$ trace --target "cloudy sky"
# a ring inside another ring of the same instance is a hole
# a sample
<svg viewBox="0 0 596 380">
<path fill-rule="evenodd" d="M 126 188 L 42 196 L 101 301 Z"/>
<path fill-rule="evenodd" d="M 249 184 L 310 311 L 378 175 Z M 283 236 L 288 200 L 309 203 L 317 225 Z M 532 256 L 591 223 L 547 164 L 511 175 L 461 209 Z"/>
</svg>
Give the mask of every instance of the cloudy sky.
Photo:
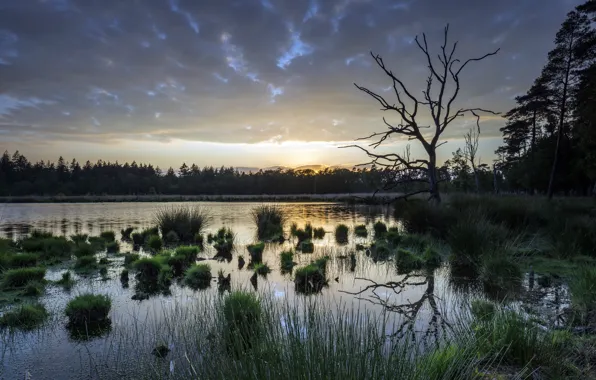
<svg viewBox="0 0 596 380">
<path fill-rule="evenodd" d="M 366 159 L 359 150 L 337 148 L 359 137 L 384 129 L 378 104 L 354 87 L 354 81 L 392 99 L 386 89 L 390 84 L 369 55 L 370 50 L 381 55 L 394 72 L 403 77 L 414 93 L 420 94 L 426 79 L 425 60 L 412 39 L 425 31 L 433 49 L 439 48 L 444 25 L 450 22 L 452 38 L 459 40 L 458 55 L 465 59 L 502 48 L 498 55 L 471 67 L 463 77 L 459 106 L 477 106 L 503 112 L 511 107 L 513 97 L 527 89 L 544 63 L 555 34 L 568 11 L 581 1 L 570 0 L 97 0 L 0 0 L 0 150 L 19 150 L 31 159 L 56 159 L 60 154 L 67 158 L 150 162 L 163 166 L 179 166 L 183 161 L 206 165 L 259 166 L 321 164 L 331 165 L 360 163 Z M 491 162 L 503 119 L 491 117 L 482 122 L 482 160 Z M 441 148 L 440 157 L 447 158 L 461 143 L 461 137 L 473 120 L 457 119 L 444 136 L 450 142 Z M 394 139 L 386 149 L 403 150 L 406 142 Z"/>
</svg>

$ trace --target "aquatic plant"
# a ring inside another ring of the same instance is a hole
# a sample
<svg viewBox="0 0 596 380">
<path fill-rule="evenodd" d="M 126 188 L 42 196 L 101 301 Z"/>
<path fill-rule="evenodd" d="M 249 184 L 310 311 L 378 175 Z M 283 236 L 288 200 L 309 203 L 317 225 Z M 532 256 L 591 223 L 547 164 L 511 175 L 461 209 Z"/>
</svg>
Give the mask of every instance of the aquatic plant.
<svg viewBox="0 0 596 380">
<path fill-rule="evenodd" d="M 294 251 L 284 251 L 280 253 L 280 257 L 281 267 L 282 271 L 291 271 L 293 268 L 295 264 L 293 260 L 294 255 Z"/>
<path fill-rule="evenodd" d="M 68 270 L 64 272 L 63 272 L 60 280 L 56 281 L 56 284 L 60 285 L 66 289 L 71 289 L 75 282 L 71 272 Z"/>
<path fill-rule="evenodd" d="M 126 228 L 121 230 L 121 239 L 124 240 L 129 240 L 131 239 L 131 235 L 135 228 L 133 227 L 128 227 Z"/>
<path fill-rule="evenodd" d="M 265 244 L 262 242 L 257 242 L 259 243 L 251 244 L 247 245 L 247 249 L 250 255 L 251 259 L 252 262 L 257 263 L 262 262 L 262 255 L 264 250 Z"/>
<path fill-rule="evenodd" d="M 196 261 L 198 253 L 200 252 L 200 247 L 196 246 L 180 246 L 176 248 L 175 253 L 176 255 L 180 255 L 184 257 L 188 262 L 192 262 Z"/>
<path fill-rule="evenodd" d="M 129 266 L 139 259 L 141 255 L 132 253 L 128 253 L 124 255 L 124 264 L 125 266 Z"/>
<path fill-rule="evenodd" d="M 107 267 L 103 266 L 102 265 L 99 269 L 99 273 L 100 275 L 103 279 L 107 279 L 108 272 Z"/>
<path fill-rule="evenodd" d="M 320 228 L 314 228 L 313 231 L 313 238 L 316 239 L 323 239 L 326 233 L 325 229 L 322 227 L 318 227 Z"/>
<path fill-rule="evenodd" d="M 4 313 L 0 318 L 0 327 L 4 328 L 8 328 L 28 330 L 35 328 L 43 323 L 49 315 L 47 311 L 43 305 L 39 303 L 35 303 L 33 304 L 26 304 L 20 305 Z"/>
<path fill-rule="evenodd" d="M 170 231 L 164 236 L 163 241 L 167 244 L 171 244 L 169 245 L 177 244 L 180 240 L 176 232 L 172 231 Z"/>
<path fill-rule="evenodd" d="M 457 222 L 457 215 L 446 207 L 430 205 L 429 202 L 422 200 L 412 200 L 410 201 L 402 201 L 395 204 L 395 217 L 402 222 L 405 231 L 412 234 L 424 234 L 428 233 L 439 238 L 443 238 L 447 236 L 449 228 Z"/>
<path fill-rule="evenodd" d="M 398 273 L 408 273 L 414 270 L 420 269 L 423 267 L 424 263 L 420 256 L 406 249 L 401 248 L 397 250 L 395 257 L 395 261 L 398 268 Z"/>
<path fill-rule="evenodd" d="M 92 236 L 88 239 L 90 244 L 95 252 L 103 250 L 106 248 L 106 243 L 107 243 L 105 239 L 101 237 Z"/>
<path fill-rule="evenodd" d="M 253 267 L 254 272 L 262 276 L 265 276 L 271 272 L 271 270 L 266 263 L 255 263 Z"/>
<path fill-rule="evenodd" d="M 112 231 L 102 231 L 99 236 L 107 243 L 114 242 L 115 240 L 115 233 Z"/>
<path fill-rule="evenodd" d="M 346 244 L 348 241 L 348 237 L 349 229 L 347 225 L 343 224 L 339 224 L 335 229 L 335 238 L 337 243 L 342 244 Z"/>
<path fill-rule="evenodd" d="M 481 321 L 486 322 L 492 320 L 497 310 L 496 305 L 492 302 L 480 299 L 476 299 L 471 302 L 471 312 L 474 318 Z"/>
<path fill-rule="evenodd" d="M 129 273 L 128 269 L 123 269 L 120 275 L 120 281 L 124 283 L 128 282 L 129 280 Z"/>
<path fill-rule="evenodd" d="M 520 267 L 511 259 L 506 256 L 499 256 L 497 257 L 490 257 L 484 260 L 483 261 L 480 273 L 480 278 L 484 286 L 486 291 L 490 292 L 513 291 L 517 290 L 521 284 L 522 280 L 522 273 Z"/>
<path fill-rule="evenodd" d="M 21 292 L 21 295 L 29 297 L 37 297 L 43 294 L 43 293 L 45 289 L 45 285 L 43 282 L 35 281 L 29 281 L 25 286 Z"/>
<path fill-rule="evenodd" d="M 63 259 L 69 257 L 73 247 L 73 243 L 64 237 L 55 237 L 50 234 L 33 233 L 32 235 L 19 241 L 18 245 L 23 252 L 38 253 L 40 259 L 44 260 Z"/>
<path fill-rule="evenodd" d="M 94 255 L 96 252 L 95 247 L 88 243 L 80 243 L 74 248 L 74 252 L 75 257 L 79 257 L 88 256 Z"/>
<path fill-rule="evenodd" d="M 77 270 L 86 270 L 95 269 L 97 266 L 97 261 L 96 257 L 91 255 L 92 256 L 84 256 L 78 257 L 76 261 L 75 260 L 74 268 Z"/>
<path fill-rule="evenodd" d="M 476 378 L 477 375 L 472 364 L 475 363 L 481 364 L 481 361 L 475 358 L 476 354 L 472 348 L 458 345 L 459 344 L 452 344 L 442 347 L 438 347 L 420 358 L 417 363 L 417 368 L 416 375 L 411 377 L 415 379 L 431 379 L 450 380 L 471 379 Z"/>
<path fill-rule="evenodd" d="M 184 281 L 185 284 L 193 289 L 203 289 L 209 287 L 212 279 L 211 268 L 208 264 L 197 264 L 192 266 L 185 272 Z"/>
<path fill-rule="evenodd" d="M 280 206 L 274 205 L 261 205 L 254 208 L 251 213 L 252 217 L 257 229 L 257 236 L 259 240 L 267 240 L 271 241 L 283 238 L 283 229 L 286 219 L 285 213 Z"/>
<path fill-rule="evenodd" d="M 160 251 L 163 247 L 163 243 L 159 235 L 152 235 L 148 238 L 147 243 L 147 247 L 156 253 Z"/>
<path fill-rule="evenodd" d="M 30 282 L 35 281 L 39 282 L 43 282 L 46 272 L 46 268 L 42 267 L 30 267 L 26 268 L 22 268 L 12 269 L 4 271 L 2 278 L 1 286 L 3 289 L 18 288 L 26 286 Z"/>
<path fill-rule="evenodd" d="M 422 257 L 425 266 L 431 268 L 439 267 L 440 266 L 442 262 L 442 258 L 440 254 L 437 250 L 432 248 L 433 247 L 428 246 L 424 251 Z"/>
<path fill-rule="evenodd" d="M 146 257 L 140 258 L 133 263 L 133 268 L 138 272 L 138 276 L 141 280 L 153 282 L 157 282 L 159 277 L 160 272 L 162 271 L 167 264 L 165 261 L 167 261 L 168 257 L 158 255 L 154 257 Z"/>
<path fill-rule="evenodd" d="M 383 236 L 387 231 L 387 227 L 386 224 L 381 221 L 378 221 L 374 223 L 373 228 L 375 234 L 375 238 L 379 238 Z"/>
<path fill-rule="evenodd" d="M 141 233 L 134 233 L 130 236 L 132 236 L 133 244 L 136 246 L 140 246 L 144 244 L 144 235 Z"/>
<path fill-rule="evenodd" d="M 299 268 L 295 270 L 294 279 L 295 287 L 296 291 L 304 293 L 314 293 L 320 291 L 327 283 L 324 271 L 319 265 L 312 263 L 304 267 Z"/>
<path fill-rule="evenodd" d="M 108 265 L 109 263 L 109 261 L 107 257 L 103 257 L 99 259 L 99 264 L 102 265 Z"/>
<path fill-rule="evenodd" d="M 261 321 L 263 312 L 260 301 L 253 293 L 242 291 L 235 291 L 224 298 L 222 309 L 225 323 L 224 326 L 224 340 L 229 352 L 236 356 L 241 355 L 248 350 L 254 347 L 261 335 L 263 326 Z"/>
<path fill-rule="evenodd" d="M 464 219 L 459 221 L 449 229 L 447 239 L 452 251 L 451 262 L 455 264 L 472 265 L 478 264 L 482 255 L 500 251 L 502 247 L 502 242 L 505 240 L 504 231 L 500 228 L 489 223 L 485 220 L 468 219 Z"/>
<path fill-rule="evenodd" d="M 218 255 L 223 256 L 231 255 L 234 248 L 235 235 L 232 230 L 228 228 L 223 227 L 218 230 L 215 238 L 215 242 L 213 246 L 217 250 Z"/>
<path fill-rule="evenodd" d="M 301 242 L 300 241 L 299 248 L 302 253 L 313 253 L 314 251 L 314 246 L 313 242 L 309 240 L 306 240 Z"/>
<path fill-rule="evenodd" d="M 579 320 L 583 324 L 596 322 L 596 268 L 582 268 L 572 279 L 569 284 L 569 288 L 571 295 L 571 302 L 573 310 L 578 314 Z"/>
<path fill-rule="evenodd" d="M 120 249 L 120 246 L 118 242 L 114 241 L 113 241 L 106 244 L 106 252 L 110 254 L 118 253 Z"/>
<path fill-rule="evenodd" d="M 71 240 L 76 244 L 86 243 L 89 236 L 87 235 L 89 234 L 75 234 L 70 237 Z"/>
<path fill-rule="evenodd" d="M 368 236 L 368 232 L 366 226 L 367 225 L 362 224 L 354 227 L 354 234 L 359 237 L 366 237 Z"/>
<path fill-rule="evenodd" d="M 198 207 L 176 206 L 166 208 L 160 209 L 155 216 L 155 220 L 158 227 L 164 237 L 170 232 L 174 232 L 180 240 L 178 241 L 192 243 L 197 233 L 202 233 L 210 224 L 212 219 L 205 209 Z"/>
<path fill-rule="evenodd" d="M 65 309 L 65 315 L 68 317 L 70 325 L 83 325 L 91 323 L 98 323 L 106 320 L 111 308 L 111 299 L 106 295 L 102 295 L 87 293 L 86 294 L 82 294 L 69 301 Z"/>
<path fill-rule="evenodd" d="M 33 267 L 37 265 L 39 258 L 37 254 L 31 253 L 18 253 L 10 256 L 10 263 L 7 265 L 13 268 Z"/>
<path fill-rule="evenodd" d="M 391 227 L 384 235 L 384 237 L 388 243 L 389 244 L 394 247 L 398 246 L 402 240 L 402 236 L 399 232 L 397 228 L 393 227 Z"/>
</svg>

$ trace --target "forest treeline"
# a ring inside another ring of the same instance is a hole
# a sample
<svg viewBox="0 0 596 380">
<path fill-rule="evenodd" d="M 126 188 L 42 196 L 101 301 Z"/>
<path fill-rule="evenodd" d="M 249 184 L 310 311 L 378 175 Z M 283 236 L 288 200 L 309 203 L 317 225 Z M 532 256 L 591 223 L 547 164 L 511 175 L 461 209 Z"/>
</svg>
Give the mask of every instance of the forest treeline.
<svg viewBox="0 0 596 380">
<path fill-rule="evenodd" d="M 549 194 L 558 193 L 586 195 L 596 192 L 596 27 L 596 0 L 590 0 L 568 14 L 554 40 L 554 48 L 549 52 L 547 63 L 526 93 L 517 97 L 515 107 L 504 115 L 502 131 L 505 143 L 496 151 L 497 159 L 490 163 L 478 163 L 471 160 L 465 149 L 453 152 L 452 157 L 437 169 L 442 191 L 485 192 L 499 191 Z M 396 173 L 384 168 L 325 169 L 321 171 L 284 169 L 245 173 L 230 167 L 215 168 L 211 167 L 200 168 L 195 164 L 162 170 L 149 164 L 99 162 L 80 164 L 74 159 L 68 163 L 61 156 L 57 162 L 41 161 L 33 163 L 17 151 L 12 154 L 5 152 L 0 159 L 0 196 L 45 195 L 72 195 L 207 194 L 317 194 L 367 192 L 381 189 L 391 191 L 414 191 L 421 186 L 423 174 Z M 413 175 L 412 181 L 403 181 L 405 175 Z M 400 183 L 399 187 L 390 186 L 394 183 Z"/>
</svg>

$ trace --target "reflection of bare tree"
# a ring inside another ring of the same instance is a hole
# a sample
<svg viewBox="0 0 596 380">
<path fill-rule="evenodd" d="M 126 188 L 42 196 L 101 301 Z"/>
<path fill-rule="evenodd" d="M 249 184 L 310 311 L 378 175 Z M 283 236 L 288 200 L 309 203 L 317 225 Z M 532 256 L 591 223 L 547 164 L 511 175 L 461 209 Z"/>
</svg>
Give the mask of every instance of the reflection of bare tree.
<svg viewBox="0 0 596 380">
<path fill-rule="evenodd" d="M 357 278 L 355 279 L 369 282 L 371 284 L 356 292 L 341 291 L 341 292 L 357 296 L 358 299 L 370 302 L 377 305 L 381 305 L 385 310 L 398 313 L 404 317 L 392 335 L 399 338 L 404 336 L 409 333 L 423 333 L 425 338 L 433 336 L 438 341 L 441 331 L 445 331 L 452 327 L 442 315 L 437 303 L 437 297 L 434 293 L 435 289 L 435 278 L 433 270 L 429 270 L 424 274 L 407 274 L 399 281 L 392 281 L 385 283 L 378 283 L 370 279 L 364 278 Z M 419 299 L 414 302 L 408 299 L 406 303 L 394 303 L 386 296 L 378 294 L 382 292 L 392 291 L 395 295 L 399 295 L 411 287 L 426 286 L 426 287 Z M 417 318 L 427 303 L 432 313 L 425 328 L 417 331 L 415 329 Z M 368 293 L 368 297 L 362 296 Z"/>
</svg>

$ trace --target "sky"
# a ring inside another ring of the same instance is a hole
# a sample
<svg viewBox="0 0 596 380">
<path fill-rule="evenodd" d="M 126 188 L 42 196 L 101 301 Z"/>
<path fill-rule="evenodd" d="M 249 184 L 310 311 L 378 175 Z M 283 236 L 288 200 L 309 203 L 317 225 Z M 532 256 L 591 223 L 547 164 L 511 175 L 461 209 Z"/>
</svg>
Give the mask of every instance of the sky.
<svg viewBox="0 0 596 380">
<path fill-rule="evenodd" d="M 392 84 L 374 62 L 369 52 L 381 55 L 386 63 L 420 97 L 428 76 L 425 58 L 414 42 L 414 36 L 426 33 L 431 48 L 436 52 L 442 42 L 444 26 L 449 22 L 451 41 L 458 41 L 457 57 L 466 60 L 501 48 L 497 55 L 470 66 L 463 75 L 457 107 L 481 107 L 504 113 L 514 105 L 514 97 L 526 91 L 544 64 L 555 34 L 568 11 L 582 1 L 564 0 L 73 0 L 0 0 L 0 150 L 19 151 L 31 160 L 56 160 L 61 154 L 65 159 L 151 162 L 162 167 L 179 166 L 183 162 L 217 166 L 256 167 L 313 165 L 348 166 L 368 161 L 359 149 L 339 149 L 357 139 L 384 130 L 383 116 L 398 124 L 398 116 L 381 112 L 378 103 L 354 87 L 354 81 L 396 102 L 388 88 Z M 490 164 L 501 141 L 499 129 L 505 122 L 500 116 L 486 116 L 481 123 L 480 158 Z M 445 132 L 438 160 L 448 159 L 462 143 L 462 135 L 476 122 L 473 118 L 458 118 Z M 419 144 L 395 137 L 380 150 L 401 152 L 409 142 L 413 157 L 422 153 Z M 421 114 L 421 124 L 429 122 L 427 114 Z"/>
</svg>

